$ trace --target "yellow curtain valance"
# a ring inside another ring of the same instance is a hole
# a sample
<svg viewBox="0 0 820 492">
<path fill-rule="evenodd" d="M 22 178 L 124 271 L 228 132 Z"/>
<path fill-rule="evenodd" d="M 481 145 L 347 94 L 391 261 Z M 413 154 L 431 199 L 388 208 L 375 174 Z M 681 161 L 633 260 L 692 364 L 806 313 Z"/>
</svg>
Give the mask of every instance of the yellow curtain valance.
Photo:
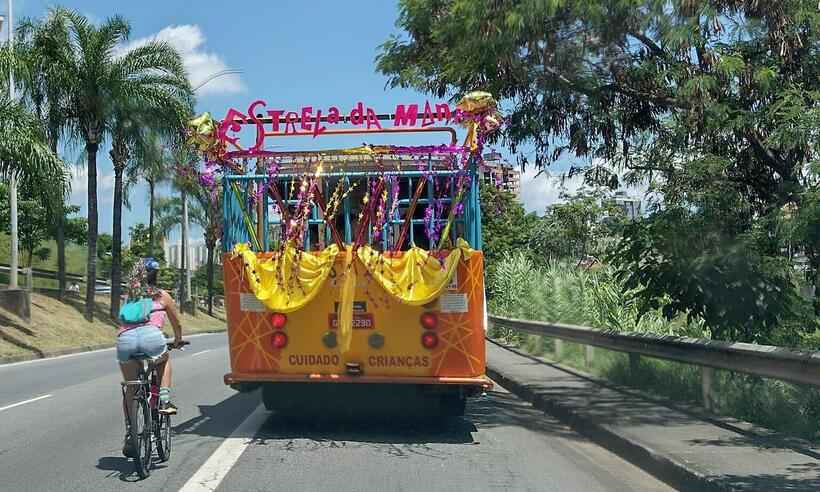
<svg viewBox="0 0 820 492">
<path fill-rule="evenodd" d="M 443 262 L 426 250 L 414 246 L 397 258 L 386 256 L 367 246 L 360 247 L 357 251 L 359 259 L 377 281 L 389 294 L 402 303 L 414 306 L 427 304 L 438 297 L 452 278 L 460 259 L 469 257 L 472 251 L 464 239 L 459 239 L 456 248 L 449 252 Z"/>
<path fill-rule="evenodd" d="M 250 248 L 248 244 L 237 244 L 234 248 L 234 255 L 241 256 L 249 287 L 256 297 L 270 310 L 285 313 L 295 311 L 310 302 L 318 293 L 332 268 L 340 249 L 334 244 L 317 253 L 300 252 L 289 242 L 281 254 L 271 258 L 260 258 Z"/>
</svg>

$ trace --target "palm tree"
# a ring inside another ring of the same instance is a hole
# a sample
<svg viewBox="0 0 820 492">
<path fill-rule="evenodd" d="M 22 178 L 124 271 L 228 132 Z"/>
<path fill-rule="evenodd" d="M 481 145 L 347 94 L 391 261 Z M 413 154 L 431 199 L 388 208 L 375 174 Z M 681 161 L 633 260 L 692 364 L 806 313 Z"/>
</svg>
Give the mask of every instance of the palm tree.
<svg viewBox="0 0 820 492">
<path fill-rule="evenodd" d="M 207 280 L 208 302 L 208 315 L 213 317 L 213 305 L 214 263 L 214 256 L 217 243 L 221 235 L 222 221 L 222 217 L 220 213 L 221 193 L 223 192 L 219 186 L 213 191 L 200 187 L 194 195 L 198 204 L 191 212 L 191 216 L 194 222 L 202 228 L 207 251 Z"/>
<path fill-rule="evenodd" d="M 64 16 L 52 12 L 42 21 L 23 19 L 17 31 L 16 54 L 21 62 L 18 66 L 16 78 L 22 89 L 22 96 L 44 128 L 47 141 L 52 152 L 56 155 L 60 139 L 67 129 L 70 119 L 68 110 L 66 89 L 68 82 L 57 61 L 63 57 L 68 43 L 68 32 Z M 57 244 L 58 296 L 63 300 L 66 287 L 65 237 L 66 195 L 69 191 L 67 186 L 63 193 L 57 194 L 50 210 Z"/>
<path fill-rule="evenodd" d="M 123 179 L 127 164 L 131 161 L 131 167 L 138 166 L 137 157 L 144 152 L 138 150 L 154 144 L 149 137 L 149 129 L 166 132 L 170 135 L 179 134 L 186 118 L 190 113 L 186 100 L 172 101 L 168 100 L 163 107 L 133 106 L 131 101 L 123 101 L 116 104 L 112 117 L 111 133 L 112 137 L 112 148 L 110 152 L 114 170 L 113 239 L 111 273 L 111 294 L 110 312 L 113 319 L 118 316 L 120 301 L 122 222 L 122 208 L 125 196 Z M 184 71 L 178 78 L 180 84 L 187 86 Z"/>
<path fill-rule="evenodd" d="M 61 189 L 65 186 L 66 178 L 64 163 L 51 150 L 47 144 L 43 130 L 37 119 L 23 106 L 4 97 L 0 97 L 0 176 L 11 176 L 12 174 L 44 188 Z"/>
<path fill-rule="evenodd" d="M 151 42 L 123 53 L 117 51 L 128 38 L 131 26 L 122 17 L 114 16 L 97 26 L 75 11 L 58 9 L 58 13 L 65 16 L 70 35 L 67 55 L 60 60 L 60 69 L 65 72 L 70 83 L 68 100 L 78 131 L 84 142 L 87 157 L 88 195 L 88 242 L 87 285 L 94 286 L 96 281 L 96 256 L 98 228 L 97 189 L 97 152 L 105 137 L 111 134 L 115 111 L 119 103 L 126 101 L 137 107 L 161 107 L 171 101 L 185 100 L 191 93 L 184 76 L 181 82 L 178 74 L 184 73 L 180 57 L 167 43 Z M 89 321 L 93 320 L 95 290 L 90 287 L 86 294 L 85 316 Z"/>
<path fill-rule="evenodd" d="M 146 136 L 144 144 L 135 149 L 134 165 L 129 166 L 129 180 L 135 181 L 142 177 L 148 185 L 149 193 L 149 216 L 148 233 L 149 251 L 156 257 L 156 230 L 155 226 L 156 192 L 158 186 L 170 181 L 168 166 L 165 164 L 161 136 L 154 131 L 150 131 Z"/>
</svg>

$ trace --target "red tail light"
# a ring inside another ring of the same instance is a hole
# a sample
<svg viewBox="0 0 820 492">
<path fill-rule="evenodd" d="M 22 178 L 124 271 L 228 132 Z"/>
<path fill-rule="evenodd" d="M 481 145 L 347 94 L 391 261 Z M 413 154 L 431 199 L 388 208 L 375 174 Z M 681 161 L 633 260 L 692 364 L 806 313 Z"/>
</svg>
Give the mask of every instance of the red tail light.
<svg viewBox="0 0 820 492">
<path fill-rule="evenodd" d="M 282 313 L 273 313 L 271 316 L 271 322 L 274 328 L 280 330 L 284 328 L 287 322 L 287 318 L 286 314 Z"/>
<path fill-rule="evenodd" d="M 421 342 L 424 347 L 428 349 L 432 349 L 437 346 L 439 341 L 438 336 L 435 332 L 425 332 L 421 338 Z"/>
<path fill-rule="evenodd" d="M 272 343 L 275 348 L 280 349 L 284 348 L 288 342 L 288 337 L 285 333 L 281 331 L 273 332 L 272 339 Z"/>
<path fill-rule="evenodd" d="M 437 328 L 438 322 L 438 318 L 436 313 L 430 312 L 424 312 L 420 317 L 420 323 L 424 329 L 431 330 Z"/>
</svg>

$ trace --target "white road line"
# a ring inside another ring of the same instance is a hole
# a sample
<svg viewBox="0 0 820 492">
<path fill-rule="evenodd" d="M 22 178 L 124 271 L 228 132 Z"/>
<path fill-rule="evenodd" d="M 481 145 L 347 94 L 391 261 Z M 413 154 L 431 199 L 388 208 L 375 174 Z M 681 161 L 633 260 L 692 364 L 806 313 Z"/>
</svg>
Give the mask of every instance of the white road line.
<svg viewBox="0 0 820 492">
<path fill-rule="evenodd" d="M 48 362 L 68 358 L 89 355 L 101 352 L 110 351 L 114 350 L 115 347 L 109 347 L 90 351 L 80 352 L 51 357 L 35 359 L 5 364 L 0 364 L 0 370 L 13 367 L 30 364 Z M 205 336 L 224 334 L 224 332 L 217 332 L 215 333 L 204 333 L 187 335 L 183 338 L 187 339 Z"/>
<path fill-rule="evenodd" d="M 8 405 L 6 406 L 0 407 L 0 412 L 16 407 L 29 403 L 48 398 L 52 396 L 51 394 L 47 394 L 27 400 Z"/>
<path fill-rule="evenodd" d="M 186 483 L 180 488 L 180 492 L 192 492 L 215 491 L 221 482 L 238 460 L 247 446 L 252 442 L 253 438 L 266 420 L 269 414 L 260 404 L 232 433 Z"/>
<path fill-rule="evenodd" d="M 191 355 L 191 357 L 195 357 L 212 351 L 212 349 L 207 349 L 199 352 L 197 352 Z"/>
</svg>

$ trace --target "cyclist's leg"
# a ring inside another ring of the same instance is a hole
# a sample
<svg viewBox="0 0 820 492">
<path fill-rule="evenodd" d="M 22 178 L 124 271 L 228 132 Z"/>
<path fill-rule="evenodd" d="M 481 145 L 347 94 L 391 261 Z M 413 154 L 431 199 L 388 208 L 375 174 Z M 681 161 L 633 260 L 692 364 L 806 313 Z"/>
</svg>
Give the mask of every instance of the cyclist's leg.
<svg viewBox="0 0 820 492">
<path fill-rule="evenodd" d="M 172 372 L 171 368 L 170 357 L 168 352 L 156 361 L 157 372 L 160 377 L 160 386 L 163 387 L 170 388 L 172 380 Z"/>
<path fill-rule="evenodd" d="M 154 359 L 157 373 L 159 374 L 160 382 L 160 411 L 164 413 L 176 413 L 176 407 L 170 401 L 171 367 L 168 355 L 165 336 L 159 328 L 151 327 L 146 327 L 141 337 L 141 344 L 144 352 L 149 355 Z"/>
</svg>

